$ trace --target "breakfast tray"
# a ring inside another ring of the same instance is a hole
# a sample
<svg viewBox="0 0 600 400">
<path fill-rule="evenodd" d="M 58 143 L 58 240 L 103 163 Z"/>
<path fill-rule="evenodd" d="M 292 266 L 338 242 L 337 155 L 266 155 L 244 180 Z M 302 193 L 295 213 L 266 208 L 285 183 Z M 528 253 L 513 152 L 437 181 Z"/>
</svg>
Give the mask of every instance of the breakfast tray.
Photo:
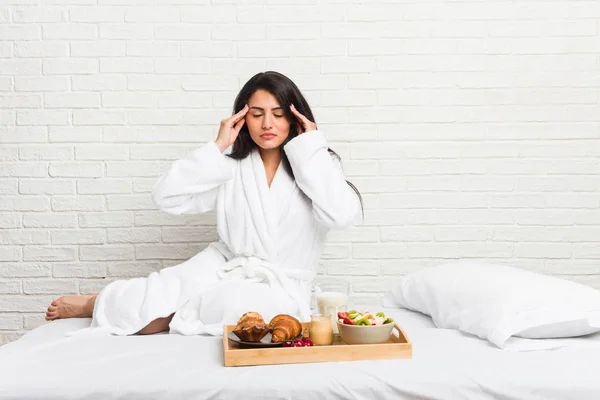
<svg viewBox="0 0 600 400">
<path fill-rule="evenodd" d="M 372 344 L 350 345 L 346 344 L 336 337 L 332 345 L 327 346 L 293 347 L 249 348 L 240 348 L 238 344 L 229 340 L 228 335 L 235 327 L 235 325 L 225 325 L 223 338 L 224 360 L 225 366 L 244 366 L 307 363 L 366 360 L 376 360 L 412 358 L 412 343 L 396 322 L 391 338 L 387 342 L 379 344 Z M 302 323 L 304 335 L 308 336 L 309 321 Z"/>
</svg>

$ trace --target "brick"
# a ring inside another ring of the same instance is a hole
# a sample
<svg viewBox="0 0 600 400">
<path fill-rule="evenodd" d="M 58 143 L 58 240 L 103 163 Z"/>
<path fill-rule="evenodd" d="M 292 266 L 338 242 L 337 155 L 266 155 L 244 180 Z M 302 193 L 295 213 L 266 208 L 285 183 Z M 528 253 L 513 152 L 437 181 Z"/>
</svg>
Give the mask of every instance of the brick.
<svg viewBox="0 0 600 400">
<path fill-rule="evenodd" d="M 129 157 L 129 150 L 126 146 L 114 145 L 84 145 L 75 147 L 75 159 L 78 160 L 127 160 Z"/>
<path fill-rule="evenodd" d="M 55 211 L 105 211 L 105 197 L 97 195 L 79 195 L 77 196 L 53 196 L 52 201 L 52 210 Z"/>
<path fill-rule="evenodd" d="M 135 74 L 127 77 L 127 89 L 136 91 L 141 90 L 167 91 L 170 90 L 179 90 L 182 86 L 181 82 L 182 80 L 181 76 L 171 75 L 161 75 Z"/>
<path fill-rule="evenodd" d="M 55 177 L 95 178 L 103 177 L 103 165 L 100 163 L 76 162 L 71 163 L 50 163 L 49 171 L 50 176 Z"/>
<path fill-rule="evenodd" d="M 572 244 L 545 243 L 515 243 L 515 256 L 525 258 L 571 258 L 572 252 Z"/>
<path fill-rule="evenodd" d="M 110 283 L 117 279 L 87 279 L 79 281 L 79 290 L 80 294 L 84 295 L 95 294 L 99 292 L 103 289 Z"/>
<path fill-rule="evenodd" d="M 4 212 L 0 214 L 0 229 L 21 228 L 21 222 L 22 218 L 20 213 L 12 213 Z"/>
<path fill-rule="evenodd" d="M 138 91 L 134 92 L 125 92 L 103 93 L 102 98 L 102 103 L 105 108 L 154 108 L 158 107 L 159 99 L 160 96 L 155 92 L 145 92 Z"/>
<path fill-rule="evenodd" d="M 135 214 L 135 226 L 182 226 L 186 225 L 186 216 L 168 214 L 164 212 L 160 211 L 136 211 Z"/>
<path fill-rule="evenodd" d="M 0 312 L 38 312 L 47 309 L 49 303 L 54 300 L 52 296 L 34 295 L 0 295 Z"/>
<path fill-rule="evenodd" d="M 23 315 L 7 314 L 2 314 L 0 317 L 0 330 L 19 330 L 23 328 Z"/>
<path fill-rule="evenodd" d="M 189 43 L 183 42 L 181 45 L 181 55 L 184 57 L 198 57 L 221 58 L 232 58 L 236 56 L 236 45 L 234 42 L 222 41 L 223 42 L 215 41 L 209 41 L 205 42 L 195 42 Z"/>
<path fill-rule="evenodd" d="M 0 106 L 6 109 L 34 108 L 40 108 L 42 103 L 41 96 L 36 94 L 32 95 L 10 94 L 0 96 Z M 17 88 L 16 90 L 21 90 Z"/>
<path fill-rule="evenodd" d="M 1 146 L 3 147 L 0 147 L 0 161 L 17 161 L 19 158 L 19 149 L 16 147 Z"/>
<path fill-rule="evenodd" d="M 154 35 L 156 39 L 161 40 L 185 41 L 190 40 L 201 41 L 209 39 L 211 30 L 209 26 L 205 26 L 194 24 L 187 24 L 182 23 L 173 25 L 165 24 L 156 25 L 154 29 Z"/>
<path fill-rule="evenodd" d="M 4 196 L 0 197 L 0 211 L 46 211 L 49 209 L 50 201 L 48 197 L 31 195 L 21 195 L 19 196 Z"/>
<path fill-rule="evenodd" d="M 20 229 L 18 230 L 2 230 L 0 237 L 0 244 L 5 245 L 20 245 L 43 244 L 50 244 L 49 238 L 50 239 L 48 232 L 37 230 Z"/>
<path fill-rule="evenodd" d="M 113 277 L 130 278 L 141 277 L 145 277 L 154 272 L 158 271 L 163 268 L 160 263 L 156 262 L 143 262 L 138 261 L 134 262 L 116 262 L 108 264 L 108 276 Z"/>
<path fill-rule="evenodd" d="M 33 24 L 29 25 L 27 24 L 19 25 L 15 24 L 13 25 L 8 25 L 0 26 L 0 36 L 4 40 L 14 40 L 18 41 L 23 40 L 33 40 L 40 39 L 40 27 Z"/>
<path fill-rule="evenodd" d="M 63 230 L 51 232 L 51 242 L 53 245 L 76 244 L 87 244 L 85 245 L 104 244 L 106 241 L 106 234 L 104 230 L 82 229 L 63 229 Z"/>
<path fill-rule="evenodd" d="M 100 93 L 49 93 L 44 96 L 44 104 L 46 108 L 70 108 L 74 109 L 81 108 L 87 108 L 100 107 L 101 101 Z"/>
<path fill-rule="evenodd" d="M 99 26 L 99 38 L 102 39 L 136 39 L 140 40 L 147 39 L 154 39 L 153 34 L 153 24 L 128 24 L 124 23 L 113 23 L 115 24 L 104 23 Z"/>
<path fill-rule="evenodd" d="M 103 212 L 99 213 L 79 213 L 79 225 L 83 228 L 91 228 L 98 227 L 96 228 L 117 227 L 128 227 L 133 225 L 134 218 L 132 212 Z"/>
<path fill-rule="evenodd" d="M 193 228 L 162 228 L 162 241 L 165 243 L 175 243 L 198 242 L 211 242 L 217 240 L 215 232 L 209 229 L 195 227 Z"/>
<path fill-rule="evenodd" d="M 18 193 L 18 181 L 16 178 L 12 179 L 8 179 L 0 178 L 0 195 L 2 195 L 13 194 L 13 195 Z"/>
<path fill-rule="evenodd" d="M 63 127 L 49 127 L 49 140 L 51 143 L 80 142 L 97 142 L 102 141 L 102 129 L 99 127 L 84 127 L 80 126 L 76 127 Z"/>
<path fill-rule="evenodd" d="M 60 125 L 67 125 L 69 121 L 69 115 L 67 111 L 59 110 L 38 110 L 34 111 L 21 111 L 17 112 L 17 125 L 23 125 L 42 126 L 51 125 L 55 126 Z"/>
<path fill-rule="evenodd" d="M 53 7 L 37 7 L 33 8 L 27 7 L 29 8 L 19 8 L 14 10 L 13 15 L 13 21 L 17 23 L 46 23 L 44 22 L 56 23 L 65 22 L 67 19 L 67 13 L 65 9 Z"/>
<path fill-rule="evenodd" d="M 50 146 L 46 145 L 47 146 L 23 146 L 19 148 L 19 158 L 26 161 L 39 160 L 59 161 L 72 160 L 73 158 L 73 151 L 72 147 L 66 146 L 58 146 L 54 145 Z"/>
<path fill-rule="evenodd" d="M 134 260 L 134 247 L 131 245 L 103 245 L 101 246 L 79 246 L 80 260 L 87 261 L 105 261 L 128 260 Z"/>
<path fill-rule="evenodd" d="M 46 163 L 22 162 L 20 163 L 3 163 L 0 167 L 0 177 L 17 177 L 21 178 L 28 177 L 47 177 L 47 168 Z"/>
<path fill-rule="evenodd" d="M 120 58 L 114 57 L 108 58 L 109 57 L 100 59 L 100 71 L 102 74 L 109 73 L 148 73 L 153 72 L 153 60 L 151 59 L 141 57 L 133 58 L 135 57 Z"/>
<path fill-rule="evenodd" d="M 159 42 L 137 41 L 129 41 L 127 43 L 126 52 L 127 56 L 138 57 L 180 57 L 180 45 L 176 42 Z"/>
<path fill-rule="evenodd" d="M 122 22 L 124 19 L 125 12 L 122 8 L 116 7 L 109 7 L 94 5 L 93 12 L 90 12 L 90 7 L 81 7 L 75 6 L 69 7 L 69 21 L 79 23 L 90 23 L 90 25 L 98 23 Z M 104 24 L 98 24 L 101 28 Z"/>
<path fill-rule="evenodd" d="M 133 192 L 136 193 L 146 193 L 150 194 L 152 192 L 157 180 L 156 178 L 136 178 L 133 183 Z"/>
<path fill-rule="evenodd" d="M 340 261 L 328 260 L 326 264 L 326 270 L 328 275 L 341 275 L 346 276 L 350 275 L 367 276 L 375 276 L 379 275 L 381 267 L 379 261 L 362 261 L 364 260 L 356 261 Z"/>
<path fill-rule="evenodd" d="M 48 263 L 29 263 L 25 262 L 9 263 L 8 262 L 3 264 L 0 270 L 0 277 L 7 278 L 18 278 L 41 277 L 50 277 L 52 265 Z M 0 253 L 2 251 L 0 248 Z"/>
<path fill-rule="evenodd" d="M 185 155 L 198 148 L 198 145 L 186 146 L 173 146 L 141 145 L 139 144 L 134 146 L 130 147 L 129 153 L 132 160 L 170 160 L 174 161 L 184 157 Z"/>
<path fill-rule="evenodd" d="M 75 194 L 75 186 L 74 182 L 70 180 L 50 179 L 21 179 L 19 185 L 19 193 L 24 194 L 47 194 L 51 195 L 58 194 Z"/>
<path fill-rule="evenodd" d="M 47 24 L 42 26 L 42 34 L 44 40 L 93 40 L 98 38 L 98 28 L 92 24 Z"/>
<path fill-rule="evenodd" d="M 351 250 L 349 244 L 325 244 L 322 255 L 322 259 L 326 260 L 335 259 L 346 259 L 350 258 Z"/>
<path fill-rule="evenodd" d="M 101 41 L 74 43 L 76 42 L 70 43 L 70 53 L 72 57 L 124 57 L 126 54 L 126 44 L 122 42 L 110 41 L 105 41 L 99 40 Z M 91 15 L 96 13 L 88 13 Z"/>
<path fill-rule="evenodd" d="M 167 6 L 156 6 L 152 7 L 147 7 L 131 8 L 126 11 L 125 16 L 125 22 L 157 22 L 161 23 L 168 22 L 177 22 L 181 20 L 181 13 L 179 7 Z"/>
<path fill-rule="evenodd" d="M 107 266 L 103 263 L 90 263 L 79 262 L 75 263 L 54 263 L 52 267 L 52 276 L 55 278 L 103 278 L 107 276 Z"/>
<path fill-rule="evenodd" d="M 183 22 L 223 24 L 224 23 L 232 23 L 236 22 L 236 11 L 238 11 L 234 5 L 223 5 L 221 4 L 208 6 L 200 5 L 192 0 L 178 0 L 179 3 L 193 4 L 195 6 L 187 6 L 182 8 L 181 19 Z M 170 0 L 158 0 L 156 4 L 170 4 Z"/>
<path fill-rule="evenodd" d="M 41 313 L 43 314 L 37 315 L 23 315 L 23 325 L 24 329 L 29 330 L 31 330 L 46 324 L 48 321 L 45 320 L 45 314 Z"/>
<path fill-rule="evenodd" d="M 97 74 L 99 71 L 99 63 L 97 59 L 81 58 L 54 58 L 45 60 L 43 64 L 43 72 L 47 75 L 66 75 L 89 74 Z"/>
<path fill-rule="evenodd" d="M 77 75 L 71 76 L 72 88 L 73 91 L 100 91 L 104 92 L 109 91 L 120 91 L 125 90 L 127 80 L 126 76 L 118 75 L 103 74 L 99 76 L 93 75 L 94 76 Z"/>
<path fill-rule="evenodd" d="M 114 111 L 104 110 L 100 111 L 96 110 L 73 110 L 73 125 L 124 125 L 126 121 L 126 114 L 121 111 Z"/>
<path fill-rule="evenodd" d="M 132 184 L 130 181 L 121 179 L 110 179 L 102 178 L 104 179 L 78 180 L 77 183 L 77 194 L 124 194 L 132 192 Z"/>
<path fill-rule="evenodd" d="M 155 178 L 161 175 L 167 171 L 171 163 L 167 162 L 161 162 L 131 161 L 129 162 L 107 162 L 106 165 L 108 177 L 153 177 Z"/>
<path fill-rule="evenodd" d="M 161 242 L 161 230 L 158 228 L 143 228 L 121 229 L 111 229 L 113 228 L 107 230 L 108 238 L 108 243 L 144 243 Z"/>
<path fill-rule="evenodd" d="M 72 228 L 77 226 L 77 214 L 73 213 L 66 213 L 54 212 L 50 214 L 36 213 L 23 214 L 23 226 L 26 228 Z"/>
<path fill-rule="evenodd" d="M 160 244 L 144 245 L 140 244 L 135 246 L 135 255 L 137 260 L 172 260 L 189 259 L 205 248 L 207 244 L 187 244 L 183 245 L 179 244 Z"/>
<path fill-rule="evenodd" d="M 21 292 L 21 282 L 17 281 L 1 281 L 0 279 L 0 294 L 20 294 Z"/>
<path fill-rule="evenodd" d="M 24 249 L 23 261 L 71 261 L 75 260 L 75 247 L 67 246 L 26 246 Z"/>
<path fill-rule="evenodd" d="M 14 51 L 16 57 L 21 58 L 43 58 L 64 57 L 68 57 L 69 48 L 67 43 L 63 43 L 59 41 L 54 42 L 54 41 L 19 41 L 15 42 Z"/>
<path fill-rule="evenodd" d="M 77 285 L 76 281 L 72 280 L 48 279 L 37 279 L 33 280 L 23 280 L 23 292 L 26 294 L 58 294 L 62 295 L 73 294 L 77 294 Z"/>
<path fill-rule="evenodd" d="M 109 211 L 132 210 L 149 210 L 156 209 L 156 206 L 153 201 L 151 196 L 148 194 L 144 194 L 140 195 L 106 195 L 107 203 L 107 208 Z"/>
</svg>

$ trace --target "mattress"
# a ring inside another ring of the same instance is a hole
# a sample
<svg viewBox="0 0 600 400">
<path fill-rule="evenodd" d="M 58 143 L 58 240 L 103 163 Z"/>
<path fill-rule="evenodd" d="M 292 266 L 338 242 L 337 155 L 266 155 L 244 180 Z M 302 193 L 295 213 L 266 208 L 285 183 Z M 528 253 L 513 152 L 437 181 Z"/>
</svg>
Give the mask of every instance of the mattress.
<svg viewBox="0 0 600 400">
<path fill-rule="evenodd" d="M 430 318 L 407 310 L 364 305 L 354 308 L 384 311 L 400 323 L 413 343 L 413 359 L 408 359 L 243 367 L 224 367 L 221 337 L 191 336 L 160 334 L 149 336 L 66 336 L 65 333 L 89 326 L 90 319 L 57 320 L 37 328 L 16 341 L 0 347 L 0 399 L 245 399 L 416 399 L 562 399 L 600 399 L 600 334 L 568 340 L 566 346 L 560 349 L 531 352 L 514 352 L 498 349 L 484 340 L 455 331 L 435 328 Z"/>
</svg>

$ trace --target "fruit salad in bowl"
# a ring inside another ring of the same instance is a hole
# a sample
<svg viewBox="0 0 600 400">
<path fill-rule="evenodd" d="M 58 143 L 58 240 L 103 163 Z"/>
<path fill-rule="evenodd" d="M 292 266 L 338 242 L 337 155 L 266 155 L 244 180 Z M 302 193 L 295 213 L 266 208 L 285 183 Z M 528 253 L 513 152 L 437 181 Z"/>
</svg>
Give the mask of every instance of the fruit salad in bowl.
<svg viewBox="0 0 600 400">
<path fill-rule="evenodd" d="M 374 314 L 367 311 L 363 313 L 359 312 L 355 310 L 351 310 L 347 312 L 338 312 L 338 322 L 344 324 L 348 325 L 369 326 L 378 326 L 394 322 L 393 319 L 385 316 L 384 312 L 378 312 Z"/>
<path fill-rule="evenodd" d="M 355 310 L 349 310 L 351 311 L 338 313 L 338 318 L 337 325 L 341 340 L 348 344 L 371 344 L 387 342 L 391 337 L 394 326 L 394 320 L 383 313 L 384 312 L 371 313 L 367 311 L 363 312 L 359 312 Z"/>
</svg>

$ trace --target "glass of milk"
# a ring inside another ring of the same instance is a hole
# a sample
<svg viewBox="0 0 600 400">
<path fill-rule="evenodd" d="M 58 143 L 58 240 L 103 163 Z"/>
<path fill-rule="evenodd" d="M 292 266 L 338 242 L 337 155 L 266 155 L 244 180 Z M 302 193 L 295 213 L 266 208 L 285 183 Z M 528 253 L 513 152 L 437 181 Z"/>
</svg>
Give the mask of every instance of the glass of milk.
<svg viewBox="0 0 600 400">
<path fill-rule="evenodd" d="M 339 334 L 337 327 L 337 316 L 338 312 L 347 312 L 348 302 L 349 283 L 340 282 L 342 283 L 330 284 L 321 284 L 316 289 L 317 299 L 317 303 L 319 314 L 329 315 L 333 330 L 335 335 Z"/>
</svg>

